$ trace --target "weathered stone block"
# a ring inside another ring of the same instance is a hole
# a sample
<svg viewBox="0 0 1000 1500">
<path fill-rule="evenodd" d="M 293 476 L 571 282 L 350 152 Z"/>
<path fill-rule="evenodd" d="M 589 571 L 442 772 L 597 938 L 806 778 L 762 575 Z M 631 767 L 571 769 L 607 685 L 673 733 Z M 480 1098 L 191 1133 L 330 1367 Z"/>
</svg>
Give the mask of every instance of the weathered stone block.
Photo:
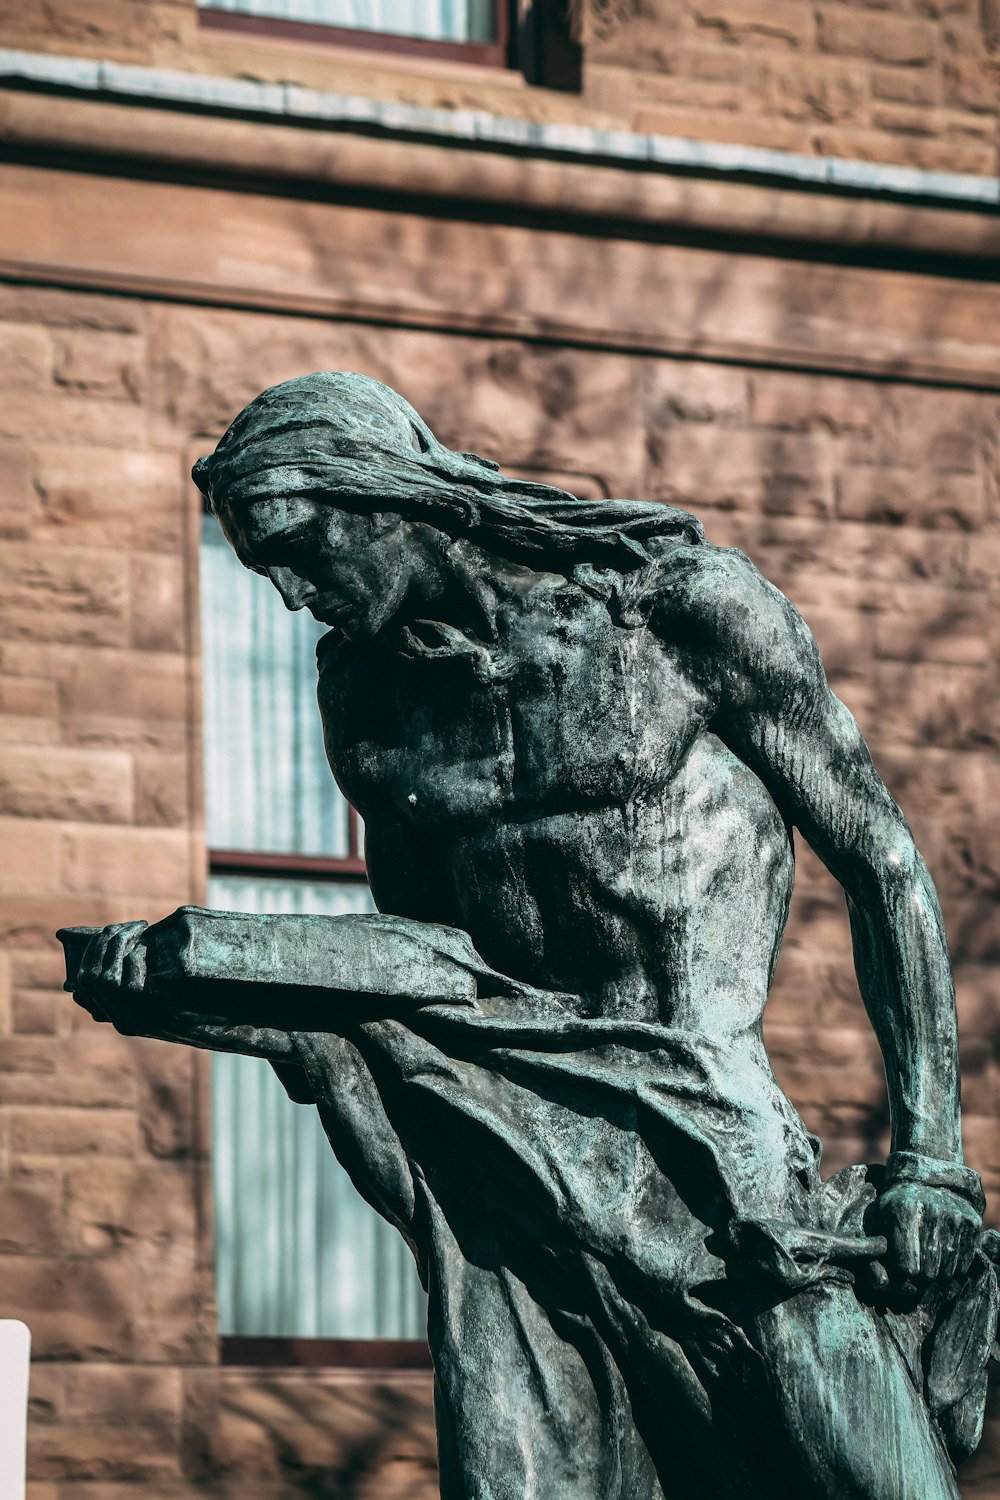
<svg viewBox="0 0 1000 1500">
<path fill-rule="evenodd" d="M 82 894 L 114 893 L 183 904 L 191 885 L 192 842 L 190 834 L 182 831 L 103 828 L 89 826 L 61 834 L 62 879 L 65 890 Z"/>
<path fill-rule="evenodd" d="M 129 591 L 127 562 L 120 553 L 89 548 L 84 555 L 77 549 L 12 542 L 5 544 L 3 571 L 0 575 L 0 629 L 7 638 L 103 644 L 123 643 L 127 640 Z"/>
<path fill-rule="evenodd" d="M 818 43 L 822 51 L 867 58 L 880 63 L 909 66 L 930 62 L 937 54 L 937 30 L 930 21 L 873 13 L 869 9 L 841 6 L 822 6 L 818 13 Z"/>
<path fill-rule="evenodd" d="M 25 389 L 48 386 L 52 376 L 52 351 L 50 337 L 44 329 L 28 325 L 0 324 L 0 388 L 15 387 Z"/>
<path fill-rule="evenodd" d="M 187 1382 L 186 1447 L 199 1461 L 193 1476 L 253 1476 L 255 1481 L 290 1479 L 329 1487 L 348 1486 L 359 1500 L 374 1500 L 385 1492 L 428 1499 L 437 1492 L 430 1379 L 422 1374 L 388 1377 L 282 1374 L 238 1370 L 219 1372 L 210 1380 L 204 1375 L 190 1375 Z"/>
<path fill-rule="evenodd" d="M 137 1121 L 131 1111 L 118 1108 L 102 1109 L 98 1107 L 71 1108 L 59 1103 L 46 1108 L 14 1109 L 10 1114 L 11 1148 L 23 1156 L 55 1156 L 100 1155 L 104 1172 L 108 1160 L 136 1155 L 139 1143 Z"/>
<path fill-rule="evenodd" d="M 65 541 L 75 546 L 143 548 L 161 555 L 182 550 L 184 516 L 181 501 L 185 479 L 175 455 L 138 450 L 46 444 L 33 451 L 32 480 L 40 505 L 37 536 L 47 542 Z"/>
<path fill-rule="evenodd" d="M 186 754 L 142 750 L 135 753 L 135 820 L 137 824 L 170 827 L 182 826 L 193 819 L 193 810 L 190 771 L 190 756 Z M 192 899 L 197 899 L 203 879 L 197 871 L 192 871 Z"/>
<path fill-rule="evenodd" d="M 15 1035 L 55 1035 L 59 1028 L 59 997 L 48 991 L 36 990 L 15 990 L 11 997 L 11 1012 L 12 1030 Z"/>
<path fill-rule="evenodd" d="M 706 425 L 680 424 L 668 429 L 662 440 L 663 460 L 654 480 L 654 496 L 696 510 L 709 507 L 761 509 L 765 514 L 829 515 L 833 507 L 833 478 L 828 441 L 823 434 L 791 434 L 734 429 L 720 432 Z"/>
<path fill-rule="evenodd" d="M 696 0 L 694 11 L 695 23 L 700 29 L 719 32 L 727 41 L 764 45 L 781 45 L 794 48 L 811 46 L 815 35 L 815 23 L 812 8 L 786 0 Z"/>
<path fill-rule="evenodd" d="M 114 397 L 135 402 L 141 400 L 143 391 L 144 342 L 140 336 L 87 330 L 74 330 L 55 335 L 55 357 L 53 373 L 56 384 L 69 390 L 95 396 Z"/>
<path fill-rule="evenodd" d="M 43 1360 L 62 1359 L 128 1360 L 132 1353 L 135 1294 L 135 1269 L 125 1261 L 70 1261 L 60 1256 L 37 1256 L 11 1255 L 3 1257 L 4 1306 L 18 1309 L 18 1315 L 31 1327 L 34 1358 Z"/>
<path fill-rule="evenodd" d="M 4 851 L 0 865 L 0 895 L 10 892 L 21 894 L 56 893 L 60 887 L 58 871 L 58 849 L 59 831 L 56 825 L 25 818 L 0 817 L 0 850 Z"/>
<path fill-rule="evenodd" d="M 103 1159 L 95 1163 L 75 1163 L 67 1175 L 66 1204 L 66 1236 L 73 1253 L 91 1256 L 129 1245 L 135 1254 L 160 1261 L 180 1256 L 179 1274 L 191 1274 L 197 1225 L 192 1170 L 187 1166 Z M 118 1115 L 131 1131 L 135 1129 L 135 1116 L 130 1110 L 106 1111 L 106 1119 Z M 145 1272 L 150 1279 L 161 1276 L 163 1267 Z"/>
<path fill-rule="evenodd" d="M 0 745 L 0 812 L 30 818 L 46 818 L 121 823 L 129 821 L 132 814 L 132 787 L 131 762 L 127 754 L 118 751 L 65 749 L 58 747 L 21 747 L 14 745 Z"/>
<path fill-rule="evenodd" d="M 954 526 L 971 530 L 980 524 L 985 514 L 985 497 L 981 481 L 976 475 L 941 474 L 897 466 L 883 465 L 870 467 L 855 466 L 844 469 L 837 479 L 837 514 L 848 520 L 931 526 Z"/>
<path fill-rule="evenodd" d="M 0 1182 L 0 1255 L 57 1255 L 62 1247 L 61 1185 L 56 1178 L 31 1182 L 9 1181 Z"/>
<path fill-rule="evenodd" d="M 187 584 L 183 558 L 175 556 L 140 553 L 131 558 L 131 642 L 137 648 L 149 651 L 176 652 L 185 650 L 188 623 L 186 603 Z"/>
</svg>

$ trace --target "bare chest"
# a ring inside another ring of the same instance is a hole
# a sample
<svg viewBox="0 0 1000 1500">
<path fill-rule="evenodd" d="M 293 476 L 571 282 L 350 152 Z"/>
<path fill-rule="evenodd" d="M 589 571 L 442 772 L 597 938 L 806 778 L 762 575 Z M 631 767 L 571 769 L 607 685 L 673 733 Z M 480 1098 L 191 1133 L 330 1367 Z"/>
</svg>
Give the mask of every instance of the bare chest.
<svg viewBox="0 0 1000 1500">
<path fill-rule="evenodd" d="M 703 700 L 677 656 L 645 628 L 627 629 L 615 624 L 600 601 L 556 600 L 508 621 L 500 648 L 480 655 L 436 653 L 416 657 L 383 647 L 341 649 L 321 670 L 320 698 L 330 762 L 345 792 L 369 821 L 390 814 L 423 828 L 553 815 L 572 809 L 620 804 L 668 784 L 703 724 Z"/>
</svg>

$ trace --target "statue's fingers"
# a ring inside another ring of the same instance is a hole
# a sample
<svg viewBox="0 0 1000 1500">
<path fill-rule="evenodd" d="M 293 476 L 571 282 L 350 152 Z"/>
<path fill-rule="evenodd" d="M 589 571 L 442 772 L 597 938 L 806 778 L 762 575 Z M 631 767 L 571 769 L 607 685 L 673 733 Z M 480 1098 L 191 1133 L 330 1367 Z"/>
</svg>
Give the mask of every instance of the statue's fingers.
<svg viewBox="0 0 1000 1500">
<path fill-rule="evenodd" d="M 80 963 L 74 985 L 74 998 L 99 1019 L 106 1019 L 103 1001 L 102 986 L 106 950 L 116 931 L 116 927 L 104 927 L 94 934 L 87 945 Z"/>
<path fill-rule="evenodd" d="M 948 1226 L 942 1246 L 940 1261 L 940 1278 L 945 1281 L 953 1281 L 960 1273 L 963 1237 L 963 1227 L 960 1223 Z"/>
<path fill-rule="evenodd" d="M 973 1259 L 979 1246 L 982 1231 L 980 1223 L 966 1220 L 961 1225 L 958 1237 L 958 1248 L 956 1258 L 956 1275 L 966 1275 L 971 1267 Z"/>
<path fill-rule="evenodd" d="M 890 1235 L 890 1241 L 896 1262 L 900 1270 L 905 1276 L 912 1277 L 919 1275 L 921 1271 L 921 1218 L 919 1214 L 907 1217 L 901 1222 L 897 1221 Z"/>
<path fill-rule="evenodd" d="M 126 963 L 138 935 L 145 930 L 146 923 L 134 921 L 115 925 L 104 949 L 101 982 L 103 987 L 113 992 L 120 991 L 126 984 Z"/>
<path fill-rule="evenodd" d="M 944 1247 L 937 1223 L 933 1221 L 924 1224 L 920 1239 L 920 1274 L 929 1282 L 934 1282 L 939 1278 L 942 1268 L 942 1255 Z"/>
</svg>

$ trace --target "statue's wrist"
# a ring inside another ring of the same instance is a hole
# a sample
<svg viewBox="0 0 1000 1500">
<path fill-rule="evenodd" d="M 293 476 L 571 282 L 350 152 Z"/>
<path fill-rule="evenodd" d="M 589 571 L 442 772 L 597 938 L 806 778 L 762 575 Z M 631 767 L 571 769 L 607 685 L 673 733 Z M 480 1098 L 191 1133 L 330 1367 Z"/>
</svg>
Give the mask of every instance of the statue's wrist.
<svg viewBox="0 0 1000 1500">
<path fill-rule="evenodd" d="M 973 1170 L 958 1163 L 911 1151 L 893 1151 L 888 1158 L 885 1171 L 885 1185 L 912 1184 L 950 1191 L 966 1199 L 981 1215 L 985 1207 L 985 1199 L 979 1175 Z"/>
</svg>

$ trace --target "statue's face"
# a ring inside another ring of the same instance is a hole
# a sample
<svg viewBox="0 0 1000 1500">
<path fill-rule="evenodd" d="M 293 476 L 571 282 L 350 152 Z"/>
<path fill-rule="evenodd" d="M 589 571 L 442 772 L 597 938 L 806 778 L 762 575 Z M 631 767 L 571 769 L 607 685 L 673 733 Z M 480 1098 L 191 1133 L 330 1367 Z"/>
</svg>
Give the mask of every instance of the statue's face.
<svg viewBox="0 0 1000 1500">
<path fill-rule="evenodd" d="M 234 515 L 228 512 L 220 517 L 226 535 L 245 565 L 271 579 L 290 611 L 306 607 L 320 622 L 340 628 L 351 637 L 371 638 L 392 620 L 409 594 L 420 584 L 421 568 L 416 549 L 407 545 L 407 525 L 385 517 L 357 514 L 301 498 L 257 501 Z"/>
</svg>

